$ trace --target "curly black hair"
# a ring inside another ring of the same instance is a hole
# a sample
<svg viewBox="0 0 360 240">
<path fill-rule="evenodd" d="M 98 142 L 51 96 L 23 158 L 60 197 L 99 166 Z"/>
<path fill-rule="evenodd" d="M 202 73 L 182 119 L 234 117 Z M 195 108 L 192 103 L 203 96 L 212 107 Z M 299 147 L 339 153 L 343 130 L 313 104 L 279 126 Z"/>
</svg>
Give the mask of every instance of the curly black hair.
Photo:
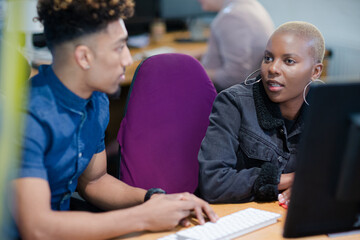
<svg viewBox="0 0 360 240">
<path fill-rule="evenodd" d="M 37 5 L 38 17 L 37 19 L 44 25 L 44 32 L 47 44 L 50 49 L 59 44 L 76 39 L 85 35 L 101 31 L 107 27 L 108 23 L 119 19 L 120 18 L 125 19 L 132 16 L 134 11 L 134 4 L 133 0 L 39 0 Z"/>
</svg>

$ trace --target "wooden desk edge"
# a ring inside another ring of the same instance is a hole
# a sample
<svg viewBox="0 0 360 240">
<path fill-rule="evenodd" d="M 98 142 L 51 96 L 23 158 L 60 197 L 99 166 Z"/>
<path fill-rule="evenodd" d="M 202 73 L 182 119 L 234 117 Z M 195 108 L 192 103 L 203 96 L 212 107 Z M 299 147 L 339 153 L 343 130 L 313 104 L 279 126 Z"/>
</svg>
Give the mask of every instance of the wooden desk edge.
<svg viewBox="0 0 360 240">
<path fill-rule="evenodd" d="M 264 210 L 281 214 L 281 217 L 279 218 L 277 223 L 270 225 L 266 227 L 236 238 L 234 239 L 247 240 L 258 240 L 269 239 L 273 240 L 284 239 L 282 235 L 283 231 L 283 227 L 285 222 L 287 210 L 286 210 L 279 206 L 277 202 L 266 203 L 262 203 L 250 202 L 251 203 L 235 204 L 213 204 L 211 205 L 215 212 L 221 217 L 225 216 L 238 211 L 248 208 L 254 208 Z M 181 230 L 186 229 L 179 226 L 171 231 L 161 232 L 146 232 L 134 233 L 123 236 L 115 239 L 123 239 L 130 240 L 134 239 L 139 240 L 151 240 L 156 239 L 167 236 Z M 307 239 L 316 240 L 329 240 L 330 238 L 326 235 L 317 235 L 315 236 L 306 237 L 300 238 L 296 238 L 296 240 L 303 240 Z M 340 237 L 335 238 L 335 240 L 351 240 L 360 239 L 360 234 L 353 235 Z"/>
</svg>

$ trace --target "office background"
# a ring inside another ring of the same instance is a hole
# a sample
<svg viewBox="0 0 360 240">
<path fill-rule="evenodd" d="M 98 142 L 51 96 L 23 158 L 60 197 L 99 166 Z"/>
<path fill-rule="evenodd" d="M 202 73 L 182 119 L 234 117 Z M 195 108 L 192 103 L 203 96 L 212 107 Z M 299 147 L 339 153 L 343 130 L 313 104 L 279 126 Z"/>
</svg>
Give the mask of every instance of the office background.
<svg viewBox="0 0 360 240">
<path fill-rule="evenodd" d="M 308 21 L 318 26 L 325 37 L 328 49 L 331 49 L 333 54 L 331 58 L 328 70 L 328 77 L 341 81 L 349 79 L 354 79 L 360 82 L 360 70 L 358 60 L 360 53 L 360 1 L 358 0 L 304 0 L 300 1 L 296 0 L 257 0 L 262 3 L 269 12 L 274 20 L 275 26 L 279 26 L 282 23 L 293 20 L 301 20 Z M 2 41 L 1 31 L 4 26 L 4 18 L 6 9 L 5 0 L 0 0 L 0 37 Z M 180 0 L 164 0 L 169 2 L 174 1 L 182 1 Z M 196 2 L 198 0 L 187 0 Z M 4 192 L 0 192 L 0 196 Z M 5 79 L 0 79 L 0 82 Z M 0 213 L 0 218 L 2 217 Z"/>
<path fill-rule="evenodd" d="M 276 27 L 287 21 L 296 20 L 302 20 L 310 22 L 316 25 L 324 35 L 327 48 L 332 51 L 332 56 L 329 65 L 327 74 L 330 79 L 341 80 L 349 79 L 360 80 L 360 68 L 357 60 L 360 53 L 360 0 L 345 0 L 341 1 L 335 0 L 304 0 L 300 1 L 294 0 L 257 0 L 262 3 L 269 12 L 273 19 Z M 187 15 L 184 11 L 184 5 L 189 6 L 189 12 L 187 17 L 192 17 L 199 14 L 201 8 L 197 0 L 161 0 L 161 12 L 154 12 L 153 16 L 168 18 L 176 17 L 176 15 L 185 17 Z M 141 11 L 146 11 L 140 14 L 150 15 L 149 10 L 157 11 L 152 5 L 157 1 L 141 0 L 135 0 L 139 5 L 144 4 L 148 5 Z M 6 8 L 4 0 L 0 0 L 0 30 L 4 27 L 4 19 Z"/>
<path fill-rule="evenodd" d="M 349 79 L 360 81 L 360 71 L 358 59 L 360 55 L 360 0 L 345 0 L 341 1 L 335 0 L 304 0 L 300 1 L 294 0 L 259 0 L 269 12 L 276 27 L 287 21 L 297 20 L 301 20 L 310 22 L 317 26 L 323 34 L 326 41 L 326 47 L 332 50 L 333 54 L 329 63 L 328 73 L 329 79 L 343 81 Z"/>
</svg>

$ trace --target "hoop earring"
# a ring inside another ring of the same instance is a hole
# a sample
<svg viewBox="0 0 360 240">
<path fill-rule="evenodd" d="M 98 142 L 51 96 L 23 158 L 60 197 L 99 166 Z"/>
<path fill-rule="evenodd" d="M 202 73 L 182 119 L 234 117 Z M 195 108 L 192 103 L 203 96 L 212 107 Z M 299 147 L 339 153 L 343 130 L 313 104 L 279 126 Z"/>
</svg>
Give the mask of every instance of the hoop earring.
<svg viewBox="0 0 360 240">
<path fill-rule="evenodd" d="M 251 79 L 249 79 L 253 81 L 249 83 L 249 81 L 248 83 L 249 77 L 258 72 L 262 70 L 260 68 L 256 70 L 249 74 L 246 78 L 244 82 L 245 85 L 250 86 L 248 85 L 253 85 L 261 81 L 262 80 L 261 76 L 260 79 L 256 80 L 256 77 Z"/>
<path fill-rule="evenodd" d="M 303 94 L 303 98 L 306 105 L 307 104 L 309 107 L 309 103 L 307 102 L 305 94 L 308 87 L 310 85 L 314 82 L 322 82 L 320 83 L 325 84 L 325 82 L 319 79 L 314 79 L 316 80 L 310 81 L 309 84 L 308 82 L 304 88 Z"/>
</svg>

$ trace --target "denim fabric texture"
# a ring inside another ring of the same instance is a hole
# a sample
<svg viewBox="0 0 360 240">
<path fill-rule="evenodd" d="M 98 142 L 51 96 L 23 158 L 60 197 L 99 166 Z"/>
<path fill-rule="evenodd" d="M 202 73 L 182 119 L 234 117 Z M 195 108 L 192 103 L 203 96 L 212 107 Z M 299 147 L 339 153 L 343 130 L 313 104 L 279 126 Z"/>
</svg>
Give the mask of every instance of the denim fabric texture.
<svg viewBox="0 0 360 240">
<path fill-rule="evenodd" d="M 278 170 L 277 179 L 279 180 L 281 173 L 287 173 L 295 171 L 297 148 L 304 123 L 305 104 L 301 109 L 300 113 L 289 132 L 286 127 L 278 105 L 270 101 L 261 82 L 250 86 L 238 84 L 219 93 L 214 103 L 207 132 L 200 149 L 198 157 L 200 166 L 199 181 L 199 189 L 201 197 L 212 203 L 246 202 L 255 200 L 253 186 L 261 171 L 263 163 L 272 163 Z"/>
<path fill-rule="evenodd" d="M 23 144 L 23 152 L 20 173 L 20 177 L 33 177 L 45 179 L 49 184 L 51 191 L 51 208 L 54 210 L 68 210 L 69 208 L 71 194 L 75 191 L 78 179 L 88 165 L 93 155 L 102 151 L 105 149 L 104 138 L 106 129 L 109 119 L 109 102 L 106 94 L 95 91 L 89 99 L 83 99 L 77 96 L 62 84 L 53 71 L 51 66 L 47 65 L 42 65 L 39 70 L 39 74 L 32 78 L 30 82 L 30 96 L 26 116 L 26 123 Z"/>
</svg>

